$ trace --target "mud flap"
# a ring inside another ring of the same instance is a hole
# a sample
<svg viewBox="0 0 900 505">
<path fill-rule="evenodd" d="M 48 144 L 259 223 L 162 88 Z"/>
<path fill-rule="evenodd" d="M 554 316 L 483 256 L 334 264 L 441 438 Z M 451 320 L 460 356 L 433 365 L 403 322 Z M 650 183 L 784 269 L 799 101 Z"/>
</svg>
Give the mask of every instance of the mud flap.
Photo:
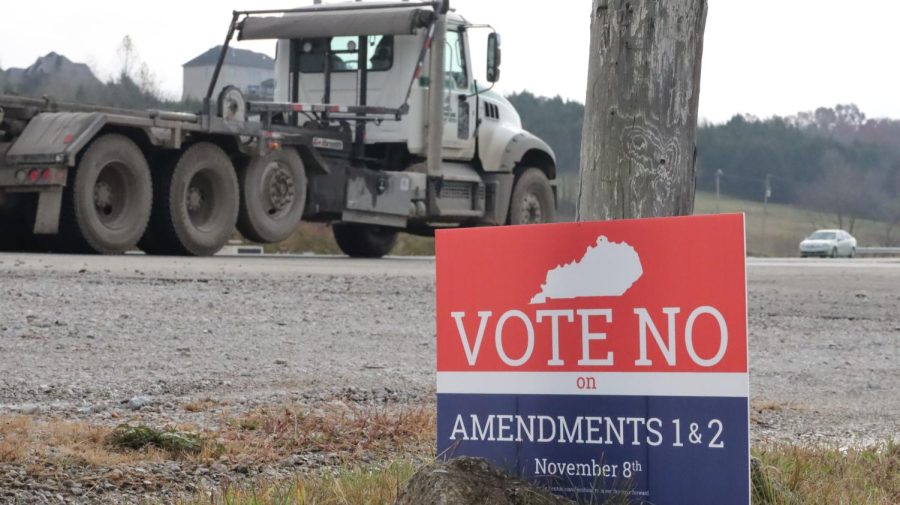
<svg viewBox="0 0 900 505">
<path fill-rule="evenodd" d="M 41 192 L 39 197 L 33 232 L 34 234 L 51 235 L 57 234 L 59 229 L 59 220 L 62 203 L 63 189 L 58 187 L 53 188 L 49 188 Z"/>
</svg>

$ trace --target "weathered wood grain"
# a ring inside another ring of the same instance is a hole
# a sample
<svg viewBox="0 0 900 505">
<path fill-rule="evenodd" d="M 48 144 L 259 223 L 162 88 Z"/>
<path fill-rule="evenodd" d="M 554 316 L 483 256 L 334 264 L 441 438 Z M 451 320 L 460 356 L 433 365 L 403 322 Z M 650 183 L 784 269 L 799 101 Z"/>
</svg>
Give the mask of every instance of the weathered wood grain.
<svg viewBox="0 0 900 505">
<path fill-rule="evenodd" d="M 695 185 L 695 145 L 704 33 L 708 0 L 594 0 L 592 8 L 590 63 L 581 156 L 581 187 L 578 200 L 578 220 L 597 220 L 692 214 Z"/>
</svg>

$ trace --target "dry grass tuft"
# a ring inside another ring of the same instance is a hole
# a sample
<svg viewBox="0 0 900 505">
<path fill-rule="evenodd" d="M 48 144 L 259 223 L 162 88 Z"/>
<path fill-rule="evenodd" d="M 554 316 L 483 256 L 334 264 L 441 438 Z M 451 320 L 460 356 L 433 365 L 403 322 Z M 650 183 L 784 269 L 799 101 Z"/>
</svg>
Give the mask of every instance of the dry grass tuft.
<svg viewBox="0 0 900 505">
<path fill-rule="evenodd" d="M 379 505 L 393 503 L 404 483 L 415 473 L 417 464 L 404 460 L 391 463 L 384 467 L 360 468 L 339 471 L 333 474 L 312 476 L 299 476 L 293 481 L 279 483 L 262 481 L 246 486 L 229 486 L 211 495 L 204 493 L 192 498 L 182 501 L 181 505 Z"/>
<path fill-rule="evenodd" d="M 753 398 L 750 403 L 751 409 L 756 412 L 778 412 L 784 410 L 786 405 L 782 403 L 765 399 Z"/>
<path fill-rule="evenodd" d="M 14 463 L 22 461 L 26 457 L 27 443 L 27 439 L 31 422 L 27 416 L 14 416 L 0 419 L 0 463 Z"/>
<path fill-rule="evenodd" d="M 336 402 L 319 408 L 292 406 L 273 409 L 263 409 L 228 422 L 236 429 L 220 432 L 219 436 L 226 455 L 250 457 L 257 461 L 269 461 L 300 453 L 332 453 L 343 462 L 352 462 L 364 455 L 368 457 L 384 457 L 412 453 L 432 453 L 436 419 L 433 408 L 395 408 L 372 409 Z"/>
<path fill-rule="evenodd" d="M 106 467 L 145 461 L 160 461 L 166 456 L 159 450 L 150 450 L 139 453 L 127 453 L 116 450 L 106 443 L 113 430 L 107 427 L 78 422 L 71 422 L 59 420 L 40 421 L 24 416 L 0 417 L 0 462 L 12 462 L 38 467 L 45 464 L 56 465 L 81 465 L 91 467 Z"/>
<path fill-rule="evenodd" d="M 762 464 L 759 472 L 754 472 L 754 505 L 836 504 L 873 505 L 895 505 L 900 503 L 900 445 L 890 442 L 881 446 L 863 449 L 853 448 L 831 449 L 782 445 L 776 445 L 759 448 L 755 451 Z"/>
<path fill-rule="evenodd" d="M 202 412 L 206 412 L 211 410 L 219 406 L 221 404 L 218 401 L 208 398 L 193 401 L 183 405 L 183 409 L 188 412 L 195 413 Z"/>
<path fill-rule="evenodd" d="M 359 461 L 381 461 L 414 455 L 433 456 L 435 417 L 434 408 L 365 408 L 336 402 L 319 408 L 296 406 L 263 409 L 237 417 L 223 419 L 223 428 L 199 433 L 183 429 L 122 425 L 116 428 L 57 420 L 41 421 L 24 416 L 0 417 L 0 462 L 27 464 L 51 464 L 102 467 L 177 459 L 203 464 L 222 459 L 247 464 L 263 464 L 277 463 L 295 454 L 324 454 L 327 464 L 344 464 Z"/>
</svg>

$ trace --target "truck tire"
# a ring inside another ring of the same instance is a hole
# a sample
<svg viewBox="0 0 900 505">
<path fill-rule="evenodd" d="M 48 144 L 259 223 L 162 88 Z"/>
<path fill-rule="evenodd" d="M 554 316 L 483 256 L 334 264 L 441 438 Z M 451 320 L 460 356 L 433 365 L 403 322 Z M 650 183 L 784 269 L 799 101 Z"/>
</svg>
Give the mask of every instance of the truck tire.
<svg viewBox="0 0 900 505">
<path fill-rule="evenodd" d="M 68 184 L 64 191 L 61 215 L 59 245 L 68 251 L 106 254 L 120 254 L 134 248 L 146 229 L 150 216 L 152 204 L 152 183 L 148 163 L 140 148 L 131 140 L 123 135 L 107 134 L 93 141 L 81 157 L 76 168 L 70 171 Z"/>
<path fill-rule="evenodd" d="M 516 225 L 551 223 L 555 221 L 555 201 L 552 188 L 548 179 L 544 172 L 536 168 L 527 168 L 517 177 L 511 198 L 510 207 L 509 224 Z"/>
<path fill-rule="evenodd" d="M 157 191 L 149 229 L 139 245 L 147 254 L 210 256 L 219 251 L 227 242 L 235 228 L 239 204 L 238 184 L 233 165 L 227 154 L 215 144 L 205 142 L 192 145 L 178 159 L 173 167 L 159 170 L 157 176 Z"/>
<path fill-rule="evenodd" d="M 397 230 L 385 227 L 352 223 L 339 223 L 333 225 L 333 234 L 340 249 L 347 255 L 354 258 L 380 258 L 388 254 L 396 245 L 398 234 Z"/>
<path fill-rule="evenodd" d="M 306 202 L 307 180 L 303 163 L 297 151 L 289 149 L 270 152 L 266 157 L 252 159 L 237 172 L 241 190 L 241 202 L 237 225 L 238 229 L 244 237 L 252 241 L 262 243 L 276 243 L 287 239 L 295 229 L 302 218 Z"/>
</svg>

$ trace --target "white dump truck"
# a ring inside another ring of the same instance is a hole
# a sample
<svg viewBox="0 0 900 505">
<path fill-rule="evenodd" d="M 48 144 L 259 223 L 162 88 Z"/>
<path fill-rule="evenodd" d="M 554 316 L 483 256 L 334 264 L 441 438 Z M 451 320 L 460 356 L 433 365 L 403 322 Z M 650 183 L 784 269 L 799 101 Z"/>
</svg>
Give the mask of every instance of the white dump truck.
<svg viewBox="0 0 900 505">
<path fill-rule="evenodd" d="M 219 251 L 236 229 L 253 242 L 272 243 L 286 239 L 301 221 L 331 223 L 338 245 L 351 257 L 380 257 L 390 252 L 400 231 L 429 236 L 439 228 L 552 222 L 556 208 L 554 155 L 548 144 L 522 129 L 521 119 L 508 101 L 488 88 L 500 78 L 500 36 L 484 25 L 473 25 L 443 2 L 363 3 L 326 4 L 291 10 L 236 11 L 200 113 L 124 110 L 14 96 L 0 96 L 0 245 L 6 249 L 53 248 L 57 250 L 112 254 L 139 248 L 149 254 L 209 255 Z M 226 85 L 214 99 L 226 53 L 235 35 L 240 40 L 277 40 L 275 102 L 247 101 L 239 88 Z M 473 75 L 470 35 L 484 28 L 487 35 L 487 82 L 478 84 Z"/>
</svg>

